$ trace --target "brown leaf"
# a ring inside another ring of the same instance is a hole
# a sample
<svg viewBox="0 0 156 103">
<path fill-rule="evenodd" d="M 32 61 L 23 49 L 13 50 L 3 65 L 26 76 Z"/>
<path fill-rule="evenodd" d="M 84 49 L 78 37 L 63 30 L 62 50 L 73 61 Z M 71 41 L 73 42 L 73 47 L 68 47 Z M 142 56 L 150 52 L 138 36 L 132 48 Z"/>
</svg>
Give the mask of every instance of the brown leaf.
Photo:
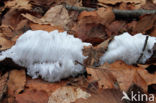
<svg viewBox="0 0 156 103">
<path fill-rule="evenodd" d="M 107 26 L 107 31 L 106 29 L 107 35 L 111 36 L 114 35 L 112 36 L 117 35 L 123 33 L 125 30 L 126 32 L 126 22 L 124 21 L 117 21 L 117 20 L 113 22 Z"/>
<path fill-rule="evenodd" d="M 151 31 L 150 36 L 155 36 L 156 38 L 156 25 L 154 25 L 152 32 Z"/>
<path fill-rule="evenodd" d="M 23 70 L 12 70 L 9 75 L 8 86 L 8 94 L 9 96 L 13 96 L 20 93 L 22 90 L 23 92 L 26 82 L 26 77 L 25 70 L 21 69 Z"/>
<path fill-rule="evenodd" d="M 86 11 L 82 12 L 78 18 L 78 23 L 71 29 L 74 31 L 78 34 L 78 37 L 84 41 L 92 43 L 94 45 L 96 45 L 100 43 L 104 40 L 108 38 L 108 37 L 105 31 L 105 26 L 107 25 L 114 20 L 114 17 L 111 9 L 102 9 L 102 8 L 97 11 L 88 12 Z"/>
<path fill-rule="evenodd" d="M 5 7 L 10 8 L 24 9 L 30 10 L 31 8 L 31 4 L 29 2 L 31 1 L 27 0 L 7 0 L 9 1 L 5 2 Z"/>
<path fill-rule="evenodd" d="M 65 85 L 66 83 L 66 81 L 61 81 L 57 83 L 52 83 L 46 82 L 40 79 L 33 79 L 27 76 L 27 82 L 25 86 L 26 87 L 24 91 L 25 92 L 20 93 L 22 94 L 17 94 L 16 97 L 16 102 L 19 103 L 47 103 L 48 101 L 48 99 L 52 92 L 53 92 L 59 88 Z"/>
<path fill-rule="evenodd" d="M 84 64 L 88 66 L 98 66 L 99 64 L 98 65 L 100 57 L 104 54 L 107 49 L 109 42 L 113 39 L 111 38 L 110 38 L 106 40 L 95 47 L 89 46 L 84 48 L 83 51 L 83 55 L 87 56 L 89 58 L 85 59 Z"/>
<path fill-rule="evenodd" d="M 122 2 L 119 7 L 120 10 L 132 10 L 136 9 L 135 5 L 132 3 L 130 3 Z"/>
<path fill-rule="evenodd" d="M 116 89 L 106 89 L 102 90 L 96 93 L 97 94 L 91 94 L 93 95 L 88 98 L 86 99 L 79 99 L 74 102 L 75 103 L 124 103 L 121 101 L 122 95 L 122 94 L 120 90 Z"/>
<path fill-rule="evenodd" d="M 87 68 L 87 73 L 92 76 L 88 76 L 88 80 L 91 82 L 97 81 L 99 88 L 105 89 L 104 88 L 106 89 L 107 88 L 117 88 L 115 86 L 116 80 L 110 71 L 106 70 L 102 68 L 103 69 L 97 68 L 99 69 L 93 68 Z"/>
<path fill-rule="evenodd" d="M 147 89 L 147 84 L 144 78 L 141 76 L 144 76 L 139 74 L 137 70 L 140 69 L 144 70 L 145 69 L 141 67 L 137 67 L 130 65 L 128 65 L 121 61 L 118 61 L 111 64 L 107 64 L 106 62 L 103 66 L 100 67 L 103 68 L 108 69 L 113 74 L 117 81 L 121 89 L 122 90 L 127 91 L 131 85 L 135 84 L 141 87 L 142 87 L 142 88 L 146 93 Z"/>
<path fill-rule="evenodd" d="M 70 5 L 79 7 L 82 6 L 82 0 L 56 0 L 54 1 L 58 4 L 63 3 Z"/>
<path fill-rule="evenodd" d="M 58 26 L 43 25 L 39 24 L 30 23 L 30 28 L 33 30 L 42 30 L 50 32 L 54 30 L 60 30 L 58 31 L 63 32 L 64 31 L 63 28 L 62 28 Z"/>
<path fill-rule="evenodd" d="M 3 34 L 0 33 L 0 51 L 8 49 L 12 47 L 13 43 L 14 42 L 10 42 L 12 41 L 6 39 Z"/>
<path fill-rule="evenodd" d="M 48 96 L 46 92 L 44 91 L 40 91 L 32 90 L 30 91 L 31 90 L 27 91 L 26 92 L 22 94 L 16 95 L 16 103 L 47 103 L 48 101 Z"/>
<path fill-rule="evenodd" d="M 2 20 L 2 24 L 0 28 L 0 32 L 4 34 L 4 35 L 10 39 L 17 35 L 19 35 L 30 29 L 30 27 L 28 25 L 28 20 L 24 18 L 20 15 L 22 12 L 22 11 L 14 9 L 10 9 L 4 16 Z"/>
<path fill-rule="evenodd" d="M 55 2 L 57 0 L 29 0 L 32 5 L 39 6 L 46 8 L 48 8 L 52 5 L 51 4 Z"/>
<path fill-rule="evenodd" d="M 107 26 L 108 25 L 115 19 L 115 16 L 113 12 L 112 13 L 112 8 L 98 8 L 97 12 L 96 10 L 98 16 L 102 19 L 101 22 L 101 24 L 103 24 Z"/>
<path fill-rule="evenodd" d="M 139 32 L 144 33 L 152 28 L 156 20 L 156 16 L 154 15 L 147 15 L 145 16 L 138 21 L 134 29 L 133 28 L 133 33 L 141 33 Z"/>
<path fill-rule="evenodd" d="M 48 103 L 69 103 L 73 102 L 78 99 L 80 98 L 84 98 L 85 99 L 91 96 L 90 95 L 90 94 L 86 92 L 79 88 L 67 86 L 65 87 L 63 87 L 58 89 L 54 92 L 53 92 L 49 98 L 49 99 Z"/>
<path fill-rule="evenodd" d="M 76 6 L 82 6 L 82 0 L 30 0 L 30 3 L 33 5 L 41 6 L 45 8 L 49 8 L 50 6 L 55 5 L 64 4 L 64 3 L 69 5 Z"/>
<path fill-rule="evenodd" d="M 59 5 L 54 7 L 53 7 L 48 10 L 43 17 L 39 19 L 39 18 L 33 16 L 27 13 L 28 14 L 22 14 L 22 16 L 35 23 L 42 24 L 50 24 L 52 26 L 58 26 L 66 28 L 66 26 L 69 22 L 70 21 L 68 11 L 63 7 L 65 6 Z"/>
<path fill-rule="evenodd" d="M 32 79 L 29 77 L 27 77 L 27 81 L 26 88 L 27 86 L 26 90 L 31 90 L 29 91 L 33 90 L 40 91 L 44 91 L 50 96 L 52 92 L 53 92 L 57 89 L 65 85 L 66 83 L 66 81 L 61 81 L 57 83 L 49 83 L 44 81 L 40 79 Z"/>
<path fill-rule="evenodd" d="M 2 76 L 0 76 L 0 101 L 1 101 L 4 94 L 7 90 L 7 84 L 8 76 L 8 72 L 6 73 Z"/>
<path fill-rule="evenodd" d="M 140 69 L 142 68 L 138 69 L 137 70 L 137 71 L 139 74 L 145 81 L 147 85 L 156 84 L 156 73 L 152 73 L 154 74 L 148 72 L 146 69 Z"/>
</svg>

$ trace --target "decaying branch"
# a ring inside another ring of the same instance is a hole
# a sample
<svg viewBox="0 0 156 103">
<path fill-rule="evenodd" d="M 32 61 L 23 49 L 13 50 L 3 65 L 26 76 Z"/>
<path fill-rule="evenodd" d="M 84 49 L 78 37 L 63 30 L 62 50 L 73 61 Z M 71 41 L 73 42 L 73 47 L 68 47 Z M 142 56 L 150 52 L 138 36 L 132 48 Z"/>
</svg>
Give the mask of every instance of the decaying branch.
<svg viewBox="0 0 156 103">
<path fill-rule="evenodd" d="M 93 11 L 97 9 L 94 8 L 82 7 L 78 7 L 69 5 L 67 4 L 63 4 L 66 9 L 71 10 L 82 12 L 83 11 Z"/>
<path fill-rule="evenodd" d="M 139 63 L 141 58 L 142 58 L 144 54 L 143 54 L 147 45 L 148 40 L 149 36 L 146 36 L 146 37 L 142 51 L 142 52 L 139 57 L 137 61 L 137 65 Z"/>
<path fill-rule="evenodd" d="M 142 9 L 136 10 L 123 10 L 113 9 L 113 12 L 117 18 L 118 17 L 124 18 L 122 17 L 127 18 L 136 18 L 142 15 L 149 14 L 156 14 L 156 10 L 146 10 Z M 80 11 L 78 12 L 87 11 L 93 11 L 97 9 L 95 8 L 81 7 L 72 6 L 67 4 L 64 4 L 64 7 L 69 10 Z"/>
<path fill-rule="evenodd" d="M 148 14 L 156 14 L 156 10 L 146 10 L 142 9 L 136 10 L 123 10 L 113 9 L 113 11 L 116 17 L 123 17 L 127 18 L 131 17 L 136 18 L 143 15 Z"/>
</svg>

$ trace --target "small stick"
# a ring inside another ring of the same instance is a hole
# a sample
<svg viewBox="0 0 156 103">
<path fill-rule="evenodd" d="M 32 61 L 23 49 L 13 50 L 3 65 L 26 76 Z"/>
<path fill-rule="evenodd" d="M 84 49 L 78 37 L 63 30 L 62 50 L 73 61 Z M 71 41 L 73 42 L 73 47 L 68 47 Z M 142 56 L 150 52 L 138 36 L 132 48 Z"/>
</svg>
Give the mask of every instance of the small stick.
<svg viewBox="0 0 156 103">
<path fill-rule="evenodd" d="M 142 9 L 134 10 L 124 10 L 114 9 L 112 10 L 116 17 L 132 18 L 136 18 L 142 15 L 149 14 L 156 14 L 156 10 L 155 9 L 153 10 L 146 10 Z M 93 11 L 98 9 L 95 8 L 82 7 L 72 6 L 67 4 L 63 4 L 66 9 L 71 10 L 72 10 L 80 12 L 85 11 Z"/>
<path fill-rule="evenodd" d="M 66 9 L 71 10 L 82 12 L 83 11 L 93 11 L 97 9 L 94 8 L 82 7 L 78 7 L 69 5 L 67 4 L 63 4 Z"/>
<path fill-rule="evenodd" d="M 140 61 L 140 60 L 144 54 L 143 54 L 147 45 L 148 40 L 149 36 L 146 36 L 145 43 L 144 41 L 144 46 L 142 50 L 142 53 L 141 53 L 139 58 L 138 59 L 136 63 L 138 64 Z"/>
</svg>

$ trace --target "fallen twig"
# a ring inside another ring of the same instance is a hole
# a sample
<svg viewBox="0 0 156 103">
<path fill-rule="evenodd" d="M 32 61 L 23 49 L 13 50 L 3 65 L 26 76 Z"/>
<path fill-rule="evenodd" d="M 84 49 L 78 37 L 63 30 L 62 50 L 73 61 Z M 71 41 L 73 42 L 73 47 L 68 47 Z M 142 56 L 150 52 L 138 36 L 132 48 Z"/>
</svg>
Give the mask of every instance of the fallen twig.
<svg viewBox="0 0 156 103">
<path fill-rule="evenodd" d="M 82 12 L 83 11 L 93 11 L 97 9 L 94 8 L 82 7 L 78 7 L 69 5 L 67 4 L 63 4 L 66 9 L 71 10 Z"/>
<path fill-rule="evenodd" d="M 142 15 L 149 14 L 156 14 L 156 10 L 146 10 L 142 9 L 134 10 L 122 10 L 114 9 L 112 10 L 116 17 L 132 18 L 136 18 Z M 72 6 L 67 4 L 64 4 L 64 7 L 69 10 L 80 11 L 78 12 L 87 11 L 93 11 L 98 9 L 95 8 L 81 7 Z"/>
<path fill-rule="evenodd" d="M 146 10 L 142 9 L 134 10 L 123 10 L 113 9 L 113 11 L 116 17 L 134 17 L 132 18 L 136 17 L 134 18 L 147 14 L 156 14 L 156 10 Z"/>
<path fill-rule="evenodd" d="M 146 36 L 146 37 L 142 51 L 142 52 L 139 57 L 136 63 L 138 64 L 141 58 L 143 57 L 145 49 L 146 49 L 147 44 L 149 36 Z"/>
</svg>

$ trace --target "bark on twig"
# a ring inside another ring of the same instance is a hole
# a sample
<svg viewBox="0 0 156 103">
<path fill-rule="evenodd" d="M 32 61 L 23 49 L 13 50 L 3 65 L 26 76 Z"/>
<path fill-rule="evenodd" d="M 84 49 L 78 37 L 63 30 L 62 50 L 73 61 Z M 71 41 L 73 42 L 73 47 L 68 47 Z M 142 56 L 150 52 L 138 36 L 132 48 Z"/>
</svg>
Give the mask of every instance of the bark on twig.
<svg viewBox="0 0 156 103">
<path fill-rule="evenodd" d="M 128 17 L 127 18 L 131 17 L 136 18 L 143 15 L 148 14 L 156 14 L 156 10 L 146 10 L 142 9 L 134 10 L 123 10 L 113 9 L 113 11 L 116 17 L 126 17 L 124 18 Z"/>
<path fill-rule="evenodd" d="M 79 7 L 68 5 L 69 4 L 64 4 L 64 7 L 69 10 L 80 11 L 78 12 L 87 11 L 93 11 L 97 9 L 93 8 L 83 7 Z"/>
<path fill-rule="evenodd" d="M 134 10 L 123 10 L 113 9 L 113 13 L 114 13 L 116 17 L 127 18 L 137 18 L 142 15 L 149 14 L 156 14 L 156 10 L 146 10 L 142 9 Z M 67 4 L 64 4 L 64 7 L 69 10 L 80 11 L 78 12 L 87 11 L 93 11 L 97 9 L 95 8 L 81 7 L 72 6 Z"/>
<path fill-rule="evenodd" d="M 146 48 L 149 36 L 146 36 L 146 37 L 142 51 L 142 52 L 139 57 L 136 63 L 138 64 L 140 61 L 144 54 L 143 54 Z"/>
</svg>

